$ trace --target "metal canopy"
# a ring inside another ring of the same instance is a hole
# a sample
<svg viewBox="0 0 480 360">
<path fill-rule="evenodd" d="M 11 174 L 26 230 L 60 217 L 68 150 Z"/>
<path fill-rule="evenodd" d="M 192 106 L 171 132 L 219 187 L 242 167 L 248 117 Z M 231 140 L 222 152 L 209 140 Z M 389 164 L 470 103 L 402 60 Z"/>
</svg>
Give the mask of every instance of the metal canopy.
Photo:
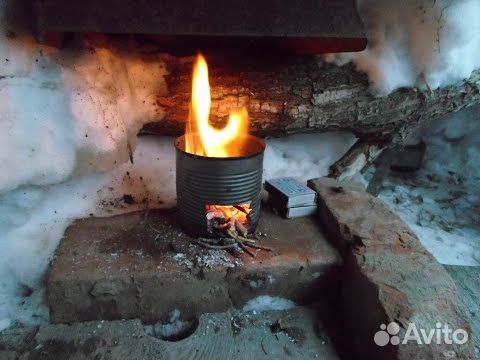
<svg viewBox="0 0 480 360">
<path fill-rule="evenodd" d="M 366 47 L 366 38 L 362 23 L 356 10 L 354 0 L 292 0 L 238 0 L 234 1 L 220 0 L 163 0 L 140 0 L 136 1 L 120 0 L 87 0 L 66 2 L 62 0 L 36 0 L 36 14 L 40 32 L 88 32 L 130 34 L 151 34 L 169 36 L 202 37 L 207 38 L 230 37 L 254 39 L 272 39 L 304 42 L 308 47 L 322 44 L 334 51 L 358 51 Z"/>
</svg>

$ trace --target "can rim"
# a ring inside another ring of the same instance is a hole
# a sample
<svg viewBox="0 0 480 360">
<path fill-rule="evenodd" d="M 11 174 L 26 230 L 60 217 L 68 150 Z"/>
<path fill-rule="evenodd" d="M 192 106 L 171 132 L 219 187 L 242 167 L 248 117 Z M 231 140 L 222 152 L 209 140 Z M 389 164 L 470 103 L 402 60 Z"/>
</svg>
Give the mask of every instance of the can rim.
<svg viewBox="0 0 480 360">
<path fill-rule="evenodd" d="M 245 136 L 249 142 L 254 143 L 258 146 L 258 150 L 253 151 L 252 153 L 244 156 L 224 157 L 211 157 L 189 153 L 184 150 L 185 139 L 185 135 L 178 136 L 175 140 L 175 147 L 177 151 L 187 156 L 204 160 L 217 160 L 215 161 L 221 160 L 226 161 L 244 159 L 252 158 L 257 156 L 261 154 L 265 151 L 266 145 L 263 139 L 249 134 Z"/>
</svg>

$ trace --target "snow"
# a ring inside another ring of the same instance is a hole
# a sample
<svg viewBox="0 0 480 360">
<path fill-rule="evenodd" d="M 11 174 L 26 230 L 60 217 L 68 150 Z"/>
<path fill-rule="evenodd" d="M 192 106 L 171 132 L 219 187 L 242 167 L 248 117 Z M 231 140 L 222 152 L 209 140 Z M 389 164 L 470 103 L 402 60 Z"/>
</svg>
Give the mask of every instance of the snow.
<svg viewBox="0 0 480 360">
<path fill-rule="evenodd" d="M 328 61 L 332 61 L 340 65 L 353 61 L 358 70 L 366 72 L 376 91 L 381 94 L 387 94 L 401 87 L 417 86 L 424 89 L 428 87 L 432 89 L 448 85 L 469 77 L 472 71 L 480 67 L 480 23 L 478 19 L 480 15 L 480 0 L 407 0 L 403 1 L 389 0 L 357 0 L 357 7 L 366 28 L 369 43 L 365 51 L 358 53 L 330 54 L 324 58 Z"/>
<path fill-rule="evenodd" d="M 11 321 L 8 319 L 2 319 L 4 320 L 0 320 L 0 332 L 6 329 L 11 325 Z"/>
<path fill-rule="evenodd" d="M 292 301 L 284 298 L 268 296 L 264 295 L 265 296 L 259 296 L 248 301 L 243 307 L 243 311 L 251 311 L 258 312 L 272 310 L 287 310 L 292 308 L 297 305 Z"/>
<path fill-rule="evenodd" d="M 153 325 L 146 325 L 145 329 L 148 335 L 149 334 L 165 340 L 175 339 L 176 337 L 180 337 L 187 332 L 192 328 L 192 322 L 188 321 L 180 320 L 181 313 L 178 309 L 174 309 L 170 314 L 169 321 L 164 323 L 160 322 Z"/>
<path fill-rule="evenodd" d="M 407 222 L 417 235 L 425 247 L 443 264 L 475 266 L 480 266 L 480 107 L 473 107 L 441 119 L 432 124 L 423 136 L 427 148 L 423 167 L 413 175 L 403 175 L 391 172 L 385 181 L 379 198 L 388 203 L 391 208 Z"/>
<path fill-rule="evenodd" d="M 12 317 L 18 320 L 35 322 L 48 320 L 48 312 L 46 307 L 37 305 L 43 300 L 41 280 L 56 247 L 68 225 L 75 219 L 92 215 L 99 216 L 110 215 L 147 208 L 172 207 L 175 203 L 175 173 L 173 143 L 170 137 L 143 137 L 134 154 L 134 164 L 126 163 L 109 172 L 86 175 L 58 184 L 39 186 L 26 185 L 0 194 L 0 246 L 3 255 L 0 262 L 0 320 Z M 21 295 L 21 286 L 27 286 L 35 290 L 28 298 Z M 135 202 L 131 204 L 121 202 L 124 194 L 131 194 Z"/>
<path fill-rule="evenodd" d="M 328 175 L 329 166 L 339 159 L 355 142 L 357 139 L 353 134 L 346 132 L 327 132 L 329 133 L 305 134 L 299 134 L 277 139 L 274 138 L 266 140 L 267 146 L 264 158 L 264 179 L 266 180 L 286 176 L 294 177 L 302 181 L 322 176 Z"/>
<path fill-rule="evenodd" d="M 175 204 L 174 185 L 174 154 L 171 138 L 146 138 L 137 146 L 137 133 L 144 123 L 162 117 L 162 111 L 156 103 L 155 96 L 166 92 L 164 63 L 155 55 L 148 55 L 133 51 L 128 52 L 84 43 L 74 49 L 68 48 L 60 50 L 37 44 L 28 33 L 11 26 L 6 9 L 13 10 L 18 3 L 2 0 L 0 4 L 1 33 L 0 39 L 0 247 L 2 254 L 0 261 L 0 320 L 3 325 L 14 320 L 33 323 L 48 321 L 48 311 L 43 304 L 44 292 L 42 281 L 46 268 L 65 229 L 74 219 L 94 215 L 107 215 L 148 207 L 166 207 Z M 134 204 L 126 204 L 121 201 L 126 193 L 134 199 Z M 131 151 L 135 151 L 134 164 L 127 163 Z"/>
</svg>

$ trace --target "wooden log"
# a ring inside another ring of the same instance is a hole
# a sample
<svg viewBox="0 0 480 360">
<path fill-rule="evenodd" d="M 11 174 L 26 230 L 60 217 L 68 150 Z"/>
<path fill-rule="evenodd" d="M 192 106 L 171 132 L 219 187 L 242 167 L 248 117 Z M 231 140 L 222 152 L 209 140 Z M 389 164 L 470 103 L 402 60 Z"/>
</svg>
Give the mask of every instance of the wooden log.
<svg viewBox="0 0 480 360">
<path fill-rule="evenodd" d="M 340 180 L 340 181 L 349 179 L 373 162 L 384 150 L 384 146 L 380 145 L 376 143 L 359 140 L 336 162 L 330 167 L 329 176 L 330 177 Z"/>
<path fill-rule="evenodd" d="M 254 134 L 280 136 L 294 133 L 339 130 L 352 131 L 362 142 L 380 145 L 399 141 L 427 120 L 480 102 L 480 71 L 475 71 L 470 78 L 453 85 L 432 91 L 423 91 L 413 88 L 400 89 L 386 96 L 377 97 L 370 90 L 367 76 L 355 70 L 352 64 L 340 67 L 324 63 L 313 57 L 285 56 L 252 56 L 228 55 L 224 53 L 220 56 L 207 54 L 210 70 L 210 80 L 212 95 L 211 121 L 219 126 L 223 124 L 232 108 L 247 106 L 251 116 L 250 131 Z M 189 111 L 193 57 L 164 56 L 169 74 L 166 79 L 169 90 L 168 96 L 158 96 L 158 103 L 165 109 L 165 116 L 157 122 L 147 124 L 141 132 L 174 135 L 182 134 Z"/>
</svg>

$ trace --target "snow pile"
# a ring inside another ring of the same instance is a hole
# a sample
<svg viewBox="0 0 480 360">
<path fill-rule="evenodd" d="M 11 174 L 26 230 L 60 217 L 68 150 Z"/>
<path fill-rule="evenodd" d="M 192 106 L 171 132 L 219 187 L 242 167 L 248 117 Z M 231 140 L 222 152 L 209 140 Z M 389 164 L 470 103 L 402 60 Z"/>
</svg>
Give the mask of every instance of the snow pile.
<svg viewBox="0 0 480 360">
<path fill-rule="evenodd" d="M 441 263 L 456 265 L 480 265 L 480 107 L 474 107 L 449 116 L 432 125 L 423 138 L 427 145 L 424 166 L 413 175 L 405 175 L 390 173 L 383 186 L 383 190 L 378 197 L 385 201 L 405 220 L 418 236 L 423 244 Z"/>
<path fill-rule="evenodd" d="M 428 86 L 433 89 L 451 84 L 469 77 L 472 71 L 480 67 L 480 4 L 480 0 L 407 0 L 403 1 L 389 0 L 357 0 L 357 7 L 366 28 L 369 44 L 366 50 L 360 53 L 327 55 L 326 59 L 341 65 L 352 60 L 358 69 L 367 73 L 376 90 L 384 94 L 401 87 L 416 85 L 424 88 Z"/>
<path fill-rule="evenodd" d="M 275 139 L 266 139 L 267 147 L 265 152 L 264 165 L 264 179 L 271 179 L 284 176 L 289 176 L 297 178 L 298 180 L 305 181 L 309 179 L 327 175 L 330 165 L 339 159 L 354 144 L 357 139 L 353 134 L 346 132 L 328 132 L 330 133 L 292 135 L 287 137 Z"/>
<path fill-rule="evenodd" d="M 294 302 L 290 300 L 278 297 L 266 296 L 259 296 L 248 301 L 243 307 L 243 311 L 258 311 L 258 312 L 262 311 L 277 310 L 277 311 L 282 310 L 287 310 L 292 308 L 296 306 Z"/>
<path fill-rule="evenodd" d="M 136 201 L 128 207 L 134 209 L 149 206 L 171 206 L 174 202 L 174 183 L 173 152 L 170 139 L 145 139 L 135 152 L 137 133 L 144 123 L 161 117 L 162 113 L 155 101 L 155 96 L 166 92 L 164 63 L 156 57 L 135 52 L 127 53 L 110 48 L 96 47 L 83 44 L 83 48 L 59 50 L 37 44 L 29 35 L 10 27 L 6 9 L 18 4 L 3 0 L 0 4 L 1 31 L 0 36 L 0 183 L 0 246 L 3 255 L 0 261 L 0 322 L 3 328 L 12 319 L 30 322 L 44 321 L 48 316 L 46 309 L 38 306 L 43 298 L 42 277 L 55 248 L 65 229 L 75 218 L 116 213 L 123 210 L 118 201 L 128 194 Z M 136 164 L 125 163 L 134 150 Z"/>
<path fill-rule="evenodd" d="M 61 238 L 66 227 L 76 218 L 109 215 L 146 208 L 170 207 L 175 204 L 175 176 L 173 142 L 171 138 L 153 137 L 144 137 L 135 151 L 133 164 L 126 163 L 109 172 L 82 176 L 63 183 L 44 186 L 23 186 L 11 191 L 0 194 L 0 246 L 3 255 L 0 261 L 0 320 L 12 318 L 25 322 L 40 322 L 48 319 L 48 310 L 41 303 L 43 299 L 42 277 L 57 245 Z M 121 201 L 126 193 L 134 200 L 127 203 Z M 27 296 L 23 295 L 25 287 L 33 290 Z"/>
<path fill-rule="evenodd" d="M 0 177 L 0 191 L 10 190 L 22 185 L 46 185 L 58 183 L 74 176 L 101 170 L 108 170 L 127 160 L 136 143 L 136 134 L 144 123 L 157 117 L 157 108 L 151 97 L 166 90 L 162 87 L 164 68 L 152 60 L 148 61 L 115 53 L 107 49 L 95 49 L 88 53 L 60 54 L 47 48 L 34 45 L 29 47 L 20 39 L 9 39 L 5 42 L 11 47 L 6 49 L 4 44 L 0 57 L 9 59 L 8 64 L 22 59 L 11 58 L 8 50 L 20 47 L 31 51 L 22 55 L 32 59 L 32 63 L 14 73 L 9 67 L 0 65 L 0 76 L 8 76 L 1 79 L 0 96 L 0 166 L 9 176 Z M 68 61 L 64 58 L 76 55 L 76 60 Z"/>
</svg>

